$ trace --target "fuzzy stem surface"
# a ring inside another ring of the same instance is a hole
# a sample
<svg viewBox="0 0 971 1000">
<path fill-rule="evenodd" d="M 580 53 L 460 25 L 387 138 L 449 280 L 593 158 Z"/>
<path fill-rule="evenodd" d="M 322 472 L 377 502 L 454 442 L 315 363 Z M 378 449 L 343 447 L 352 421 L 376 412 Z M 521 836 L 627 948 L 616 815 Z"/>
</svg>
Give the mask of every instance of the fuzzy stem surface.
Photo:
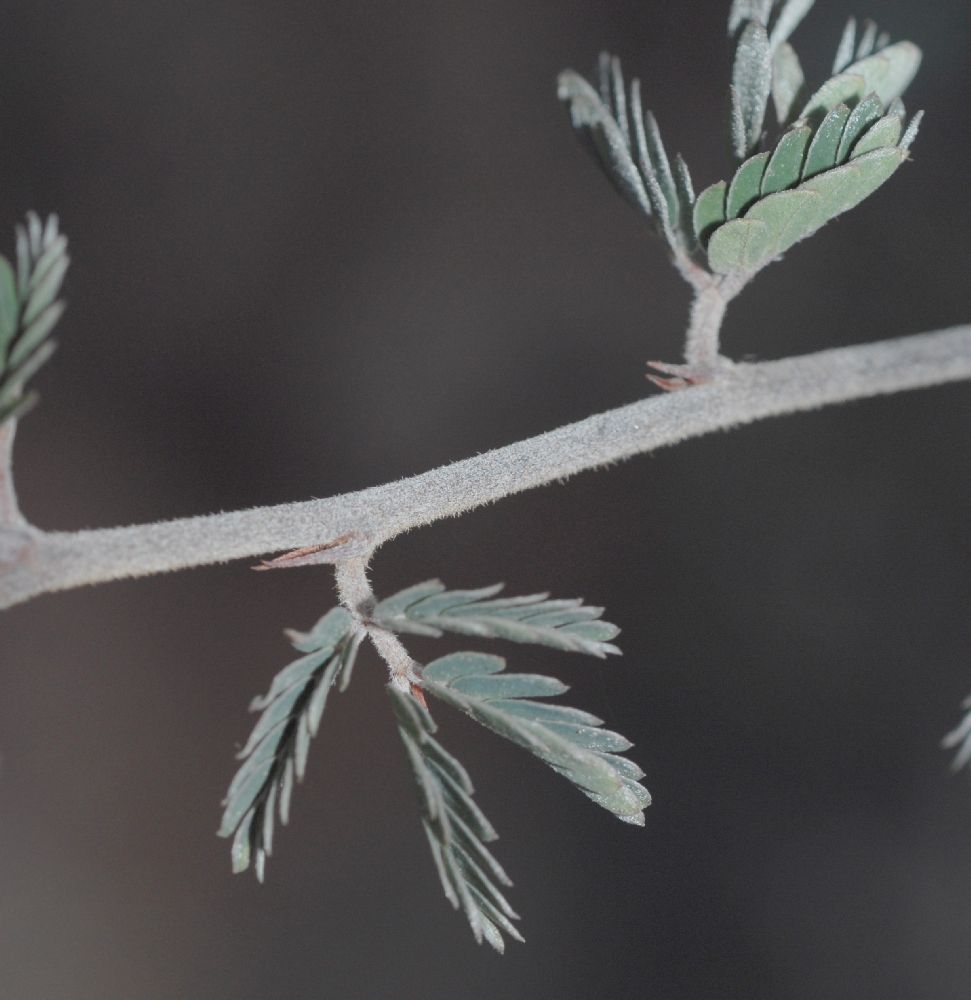
<svg viewBox="0 0 971 1000">
<path fill-rule="evenodd" d="M 64 533 L 27 529 L 28 547 L 14 559 L 3 559 L 4 545 L 0 543 L 0 609 L 11 606 L 41 594 L 80 586 L 263 555 L 306 546 L 318 546 L 347 536 L 358 540 L 359 553 L 336 547 L 331 562 L 340 563 L 352 555 L 368 556 L 378 545 L 400 533 L 534 487 L 708 433 L 770 417 L 818 408 L 826 405 L 971 378 L 971 324 L 939 331 L 770 362 L 736 365 L 721 372 L 712 382 L 681 392 L 649 397 L 537 436 L 402 480 L 330 498 L 125 527 Z M 11 535 L 10 529 L 0 528 L 0 542 Z"/>
</svg>

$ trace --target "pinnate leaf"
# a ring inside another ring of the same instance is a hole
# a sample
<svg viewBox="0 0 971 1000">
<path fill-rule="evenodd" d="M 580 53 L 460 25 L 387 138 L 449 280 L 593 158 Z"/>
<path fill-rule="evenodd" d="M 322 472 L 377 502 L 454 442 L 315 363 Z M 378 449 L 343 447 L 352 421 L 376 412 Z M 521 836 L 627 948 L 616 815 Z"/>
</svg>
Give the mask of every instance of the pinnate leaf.
<svg viewBox="0 0 971 1000">
<path fill-rule="evenodd" d="M 643 107 L 639 80 L 632 80 L 628 96 L 618 58 L 602 54 L 599 63 L 599 91 L 573 70 L 563 71 L 558 80 L 558 97 L 567 103 L 574 128 L 622 196 L 647 216 L 675 253 L 680 253 L 694 245 L 691 213 L 683 210 L 682 188 L 687 175 L 687 167 L 678 177 L 678 168 L 672 169 L 654 114 Z"/>
<path fill-rule="evenodd" d="M 702 225 L 709 268 L 716 274 L 751 274 L 832 219 L 859 203 L 886 181 L 905 159 L 921 116 L 917 114 L 901 138 L 903 109 L 896 95 L 888 112 L 877 91 L 850 105 L 840 103 L 828 110 L 814 129 L 802 118 L 781 136 L 774 149 L 751 156 L 736 169 L 725 195 L 724 221 L 720 221 L 720 185 L 713 185 L 700 194 L 694 206 L 696 231 Z M 891 46 L 867 58 L 877 58 L 895 47 Z"/>
<path fill-rule="evenodd" d="M 599 94 L 583 77 L 570 69 L 560 74 L 558 85 L 558 97 L 568 103 L 572 123 L 576 132 L 587 139 L 587 145 L 597 158 L 608 178 L 622 196 L 649 217 L 653 214 L 644 181 L 634 162 L 629 141 Z"/>
<path fill-rule="evenodd" d="M 875 150 L 834 169 L 819 174 L 791 190 L 772 194 L 756 203 L 742 219 L 729 222 L 714 231 L 708 243 L 708 257 L 711 268 L 717 273 L 754 272 L 797 242 L 813 233 L 828 221 L 859 203 L 888 179 L 906 157 L 906 152 L 895 146 Z"/>
<path fill-rule="evenodd" d="M 565 692 L 566 687 L 554 679 L 540 675 L 504 673 L 505 660 L 482 653 L 462 652 L 439 658 L 422 670 L 422 689 L 532 753 L 576 785 L 584 794 L 625 822 L 643 826 L 643 810 L 650 802 L 650 795 L 638 781 L 644 774 L 631 762 L 616 755 L 632 745 L 621 735 L 601 728 L 601 719 L 571 708 L 535 701 Z"/>
<path fill-rule="evenodd" d="M 36 397 L 24 394 L 26 383 L 53 353 L 53 343 L 47 338 L 64 311 L 64 303 L 57 299 L 69 265 L 66 237 L 59 234 L 57 216 L 50 216 L 44 224 L 35 213 L 29 213 L 26 226 L 17 228 L 17 274 L 8 260 L 0 256 L 0 423 L 22 414 Z"/>
<path fill-rule="evenodd" d="M 277 674 L 266 694 L 251 701 L 251 709 L 262 713 L 238 756 L 243 762 L 227 790 L 219 835 L 233 838 L 231 853 L 234 872 L 244 871 L 253 862 L 258 879 L 263 881 L 266 858 L 271 855 L 275 812 L 284 825 L 288 822 L 290 801 L 294 782 L 304 778 L 310 740 L 317 732 L 329 692 L 341 674 L 350 675 L 361 637 L 349 612 L 339 607 L 327 613 L 308 634 L 293 633 L 295 646 L 305 654 Z"/>
<path fill-rule="evenodd" d="M 387 690 L 392 702 L 400 735 L 416 778 L 423 812 L 423 824 L 444 893 L 454 908 L 463 910 L 477 942 L 485 940 L 500 953 L 504 950 L 503 932 L 518 941 L 524 940 L 512 921 L 519 918 L 499 888 L 511 886 L 511 881 L 485 844 L 498 838 L 496 832 L 472 798 L 473 787 L 465 768 L 433 737 L 436 727 L 428 712 L 411 696 L 389 685 Z"/>
<path fill-rule="evenodd" d="M 620 633 L 617 627 L 601 620 L 603 608 L 584 605 L 580 599 L 551 600 L 546 593 L 504 598 L 495 596 L 502 590 L 502 584 L 471 590 L 449 591 L 440 580 L 430 580 L 410 588 L 380 602 L 372 613 L 373 620 L 387 629 L 397 632 L 438 636 L 445 632 L 543 645 L 565 651 L 586 653 L 600 658 L 620 652 L 610 641 Z"/>
</svg>

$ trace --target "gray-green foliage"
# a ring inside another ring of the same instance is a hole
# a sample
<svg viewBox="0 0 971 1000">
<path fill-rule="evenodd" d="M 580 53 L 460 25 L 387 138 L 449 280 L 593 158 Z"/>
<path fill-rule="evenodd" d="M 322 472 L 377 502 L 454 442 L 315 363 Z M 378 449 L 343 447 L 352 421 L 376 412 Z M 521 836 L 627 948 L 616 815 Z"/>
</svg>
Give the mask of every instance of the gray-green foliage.
<svg viewBox="0 0 971 1000">
<path fill-rule="evenodd" d="M 910 41 L 893 43 L 870 22 L 858 38 L 852 19 L 841 38 L 832 77 L 810 93 L 800 62 L 788 38 L 812 6 L 811 0 L 735 0 L 728 20 L 734 52 L 730 98 L 730 143 L 738 164 L 730 180 L 716 182 L 685 199 L 691 183 L 688 167 L 677 157 L 678 171 L 672 171 L 652 114 L 642 114 L 639 81 L 634 81 L 627 98 L 618 60 L 601 56 L 599 92 L 572 70 L 560 74 L 559 96 L 568 103 L 574 127 L 591 148 L 616 187 L 652 221 L 677 259 L 692 259 L 714 275 L 748 277 L 832 219 L 861 202 L 885 182 L 906 159 L 922 115 L 915 115 L 908 126 L 900 97 L 919 69 L 921 51 Z M 772 140 L 766 132 L 766 119 L 770 98 L 781 133 Z"/>
<path fill-rule="evenodd" d="M 444 892 L 453 907 L 463 909 L 477 942 L 484 939 L 498 951 L 504 951 L 503 930 L 516 941 L 524 940 L 512 921 L 519 918 L 499 888 L 511 886 L 511 880 L 485 845 L 498 838 L 495 830 L 472 799 L 473 786 L 465 769 L 433 736 L 437 728 L 428 711 L 412 697 L 389 685 L 387 690 L 391 698 L 401 736 L 419 788 L 425 831 Z"/>
<path fill-rule="evenodd" d="M 654 115 L 642 107 L 640 82 L 634 79 L 627 93 L 617 58 L 604 54 L 599 63 L 599 92 L 578 74 L 568 69 L 559 76 L 558 91 L 560 98 L 568 103 L 574 127 L 600 162 L 608 177 L 620 193 L 649 219 L 674 252 L 687 251 L 693 238 L 689 228 L 684 225 L 674 175 Z M 686 165 L 683 169 L 684 185 L 691 187 Z"/>
<path fill-rule="evenodd" d="M 580 599 L 550 600 L 548 593 L 504 598 L 495 598 L 504 586 L 500 584 L 474 590 L 448 591 L 440 580 L 429 580 L 401 592 L 379 603 L 371 615 L 374 621 L 395 632 L 437 636 L 446 632 L 544 645 L 566 651 L 579 652 L 600 657 L 620 652 L 610 641 L 620 632 L 617 627 L 601 620 L 604 608 L 585 606 Z"/>
<path fill-rule="evenodd" d="M 577 786 L 585 795 L 626 822 L 642 826 L 650 796 L 640 783 L 643 771 L 621 755 L 631 744 L 592 714 L 545 700 L 568 690 L 560 681 L 542 675 L 505 673 L 503 659 L 477 652 L 460 652 L 437 659 L 422 668 L 413 663 L 414 678 L 403 684 L 400 676 L 388 688 L 400 732 L 418 784 L 426 833 L 446 897 L 464 912 L 476 938 L 502 951 L 504 934 L 522 940 L 512 921 L 518 919 L 499 888 L 512 884 L 485 845 L 497 836 L 472 798 L 472 785 L 464 769 L 433 736 L 436 727 L 424 702 L 425 691 L 534 754 Z M 315 737 L 330 689 L 339 681 L 340 690 L 346 689 L 362 634 L 368 629 L 439 637 L 446 632 L 534 644 L 601 657 L 620 651 L 610 643 L 620 630 L 601 619 L 603 608 L 585 606 L 579 599 L 551 600 L 546 593 L 497 599 L 502 585 L 452 592 L 436 579 L 406 589 L 376 604 L 361 624 L 345 609 L 330 610 L 307 634 L 288 633 L 295 648 L 304 655 L 283 669 L 274 679 L 266 695 L 253 701 L 251 708 L 262 713 L 239 756 L 243 761 L 227 792 L 219 835 L 232 838 L 232 869 L 240 873 L 252 863 L 261 882 L 272 847 L 275 815 L 286 824 L 294 782 L 304 777 L 311 737 Z"/>
<path fill-rule="evenodd" d="M 462 652 L 445 656 L 427 665 L 422 672 L 423 689 L 507 739 L 523 747 L 576 785 L 584 794 L 622 820 L 635 825 L 644 825 L 643 811 L 650 802 L 650 795 L 639 782 L 644 772 L 620 755 L 633 745 L 620 734 L 602 728 L 602 720 L 586 712 L 537 700 L 550 698 L 569 690 L 559 680 L 541 675 L 504 673 L 505 661 L 500 657 L 484 653 Z"/>
<path fill-rule="evenodd" d="M 348 612 L 342 608 L 331 609 L 307 634 L 290 633 L 293 646 L 305 654 L 278 673 L 265 696 L 254 698 L 249 708 L 262 713 L 238 757 L 244 761 L 233 779 L 226 794 L 219 836 L 234 838 L 231 853 L 234 873 L 244 871 L 253 862 L 258 880 L 263 881 L 266 858 L 272 853 L 275 814 L 287 825 L 294 782 L 303 780 L 311 738 L 316 735 L 331 687 L 340 679 L 340 691 L 349 683 L 361 635 Z"/>
<path fill-rule="evenodd" d="M 64 302 L 57 300 L 69 263 L 66 238 L 58 232 L 58 217 L 50 215 L 44 223 L 35 213 L 29 213 L 25 226 L 17 226 L 15 266 L 0 255 L 0 423 L 21 415 L 37 401 L 36 393 L 25 393 L 26 383 L 51 356 L 55 345 L 48 337 L 64 311 Z"/>
</svg>

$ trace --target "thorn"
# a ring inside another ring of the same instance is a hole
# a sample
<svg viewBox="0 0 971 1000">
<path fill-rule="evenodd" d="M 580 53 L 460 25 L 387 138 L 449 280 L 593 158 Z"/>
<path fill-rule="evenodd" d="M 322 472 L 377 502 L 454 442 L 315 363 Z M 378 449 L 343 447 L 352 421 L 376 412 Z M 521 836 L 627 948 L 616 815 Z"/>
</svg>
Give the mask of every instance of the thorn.
<svg viewBox="0 0 971 1000">
<path fill-rule="evenodd" d="M 646 378 L 665 391 L 670 392 L 711 383 L 716 377 L 725 373 L 732 365 L 725 359 L 720 359 L 717 366 L 702 364 L 696 366 L 685 364 L 672 364 L 655 361 L 647 362 L 648 367 L 664 374 L 660 375 L 647 371 Z"/>
<path fill-rule="evenodd" d="M 661 389 L 667 392 L 677 391 L 688 387 L 689 383 L 682 379 L 670 379 L 649 373 L 647 373 L 646 378 Z"/>
<path fill-rule="evenodd" d="M 711 373 L 703 370 L 693 370 L 689 365 L 675 365 L 650 360 L 648 367 L 665 374 L 659 375 L 650 371 L 646 373 L 646 378 L 663 390 L 669 392 L 677 391 L 711 381 Z"/>
<path fill-rule="evenodd" d="M 410 682 L 409 687 L 410 693 L 427 712 L 428 708 L 426 699 L 420 686 L 413 682 Z"/>
<path fill-rule="evenodd" d="M 325 557 L 319 558 L 320 554 L 339 548 L 351 541 L 362 537 L 354 532 L 343 535 L 329 542 L 295 549 L 269 560 L 263 560 L 260 564 L 250 567 L 255 571 L 262 571 L 335 562 L 339 560 Z"/>
</svg>

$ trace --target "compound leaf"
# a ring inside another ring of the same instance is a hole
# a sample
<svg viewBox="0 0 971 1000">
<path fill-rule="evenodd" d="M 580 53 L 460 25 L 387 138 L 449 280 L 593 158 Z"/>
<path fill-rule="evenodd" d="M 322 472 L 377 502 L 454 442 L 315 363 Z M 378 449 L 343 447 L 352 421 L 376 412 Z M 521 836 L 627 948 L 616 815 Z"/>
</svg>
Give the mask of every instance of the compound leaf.
<svg viewBox="0 0 971 1000">
<path fill-rule="evenodd" d="M 523 938 L 513 923 L 518 917 L 504 896 L 501 888 L 513 884 L 485 844 L 498 838 L 496 832 L 472 798 L 473 787 L 465 768 L 433 737 L 436 727 L 427 711 L 411 696 L 389 685 L 387 689 L 392 701 L 400 735 L 416 778 L 422 806 L 424 828 L 445 895 L 454 908 L 462 908 L 477 942 L 485 940 L 500 953 L 504 950 L 503 932 L 521 942 Z"/>
<path fill-rule="evenodd" d="M 495 599 L 503 584 L 472 590 L 449 591 L 441 581 L 431 580 L 410 588 L 380 602 L 372 613 L 373 620 L 387 629 L 398 632 L 437 636 L 447 632 L 543 645 L 566 651 L 580 652 L 599 657 L 620 652 L 610 641 L 620 632 L 617 627 L 600 619 L 604 608 L 585 606 L 580 599 L 551 600 L 546 593 Z"/>
<path fill-rule="evenodd" d="M 797 242 L 813 233 L 829 220 L 853 207 L 886 181 L 906 157 L 906 152 L 895 146 L 872 151 L 832 170 L 816 175 L 792 190 L 775 193 L 761 200 L 750 209 L 744 218 L 728 222 L 714 231 L 709 241 L 708 252 L 710 266 L 718 273 L 754 272 Z"/>
<path fill-rule="evenodd" d="M 653 221 L 654 226 L 675 253 L 681 253 L 694 243 L 690 214 L 682 211 L 679 187 L 685 178 L 675 177 L 653 113 L 643 108 L 639 80 L 632 80 L 628 97 L 618 59 L 605 53 L 600 56 L 598 71 L 599 91 L 573 70 L 564 71 L 558 78 L 558 96 L 568 104 L 573 126 L 587 147 L 594 155 L 613 185 L 627 200 Z"/>
<path fill-rule="evenodd" d="M 0 257 L 0 424 L 23 413 L 36 397 L 23 395 L 26 383 L 53 353 L 53 344 L 47 338 L 64 311 L 64 303 L 57 300 L 69 263 L 66 238 L 58 232 L 57 216 L 50 216 L 44 224 L 36 214 L 29 212 L 26 227 L 17 227 L 17 272 L 5 258 Z"/>
<path fill-rule="evenodd" d="M 631 156 L 629 141 L 595 89 L 582 76 L 568 69 L 559 75 L 558 96 L 568 103 L 573 127 L 578 133 L 587 137 L 589 147 L 595 154 L 608 177 L 623 197 L 649 217 L 652 213 L 644 181 Z"/>
<path fill-rule="evenodd" d="M 422 672 L 422 689 L 534 754 L 577 786 L 584 794 L 629 824 L 644 825 L 643 809 L 650 803 L 650 796 L 638 780 L 644 774 L 627 760 L 619 766 L 615 754 L 632 746 L 620 735 L 600 728 L 600 720 L 587 714 L 532 700 L 549 697 L 567 690 L 555 679 L 534 675 L 504 674 L 504 659 L 471 651 L 448 655 L 427 665 Z"/>
<path fill-rule="evenodd" d="M 231 850 L 233 872 L 242 872 L 253 862 L 258 879 L 263 881 L 266 858 L 271 855 L 275 812 L 284 825 L 288 822 L 290 800 L 294 782 L 303 780 L 311 737 L 316 735 L 329 691 L 342 673 L 349 674 L 361 639 L 350 613 L 340 607 L 329 611 L 307 634 L 293 633 L 295 647 L 306 654 L 279 672 L 265 695 L 254 699 L 250 709 L 263 712 L 238 756 L 243 762 L 227 790 L 219 835 L 234 838 Z"/>
</svg>

